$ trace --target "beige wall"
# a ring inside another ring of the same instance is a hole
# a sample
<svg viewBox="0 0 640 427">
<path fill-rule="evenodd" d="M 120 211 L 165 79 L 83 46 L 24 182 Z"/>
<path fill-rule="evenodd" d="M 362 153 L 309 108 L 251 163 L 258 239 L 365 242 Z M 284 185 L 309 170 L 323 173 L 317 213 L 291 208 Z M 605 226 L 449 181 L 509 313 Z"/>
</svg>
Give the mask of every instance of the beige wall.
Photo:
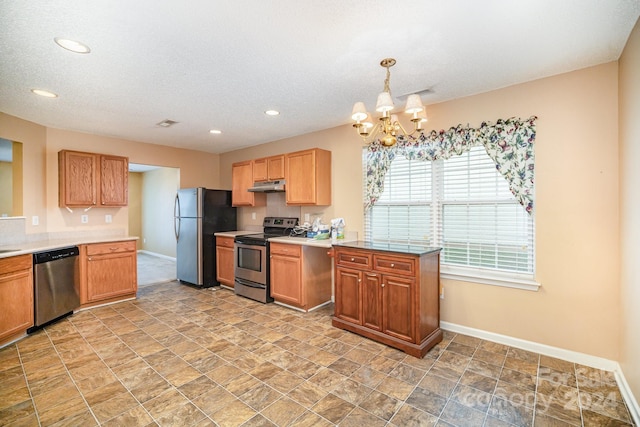
<svg viewBox="0 0 640 427">
<path fill-rule="evenodd" d="M 22 142 L 22 152 L 24 169 L 22 174 L 23 186 L 22 214 L 27 217 L 26 226 L 26 233 L 39 233 L 47 231 L 45 179 L 46 127 L 11 116 L 0 112 L 0 138 L 8 139 L 13 141 Z M 31 216 L 39 216 L 39 226 L 32 226 Z"/>
<path fill-rule="evenodd" d="M 13 170 L 11 162 L 0 161 L 0 201 L 0 216 L 13 216 L 12 211 L 13 213 Z"/>
<path fill-rule="evenodd" d="M 0 137 L 23 143 L 23 215 L 27 216 L 26 233 L 34 233 L 100 229 L 128 229 L 128 208 L 108 208 L 92 209 L 86 212 L 82 209 L 75 209 L 73 213 L 58 207 L 58 165 L 57 154 L 61 149 L 66 149 L 127 156 L 130 162 L 152 165 L 180 168 L 181 187 L 203 186 L 213 188 L 220 188 L 219 173 L 219 156 L 214 154 L 181 149 L 49 128 L 2 113 L 0 113 Z M 31 226 L 31 216 L 39 216 L 40 226 Z M 86 213 L 89 218 L 89 224 L 82 224 L 79 217 Z M 112 214 L 112 223 L 108 225 L 105 221 L 105 214 Z"/>
<path fill-rule="evenodd" d="M 130 235 L 140 237 L 140 239 L 136 241 L 137 245 L 137 250 L 143 249 L 142 232 L 142 189 L 143 173 L 135 172 L 130 172 L 128 178 L 128 195 L 129 199 L 128 206 L 128 230 Z"/>
<path fill-rule="evenodd" d="M 499 118 L 539 116 L 536 149 L 536 217 L 537 277 L 543 288 L 536 292 L 471 283 L 442 280 L 446 290 L 441 312 L 444 321 L 615 360 L 619 357 L 619 331 L 618 236 L 617 63 L 611 63 L 444 103 L 428 106 L 429 129 L 444 129 L 460 123 L 478 126 L 484 120 L 494 121 Z M 271 143 L 221 155 L 221 181 L 229 185 L 231 162 L 314 147 L 332 150 L 333 206 L 323 209 L 327 218 L 337 215 L 346 217 L 347 228 L 363 233 L 361 141 L 349 124 L 340 127 Z M 304 207 L 303 213 L 316 210 Z"/>
<path fill-rule="evenodd" d="M 176 242 L 174 230 L 174 201 L 180 182 L 180 170 L 175 168 L 168 168 L 164 167 L 143 173 L 142 184 L 142 232 L 141 237 L 143 242 L 142 249 L 155 253 L 172 257 L 176 257 Z"/>
<path fill-rule="evenodd" d="M 626 379 L 636 398 L 640 398 L 640 334 L 637 329 L 640 324 L 640 311 L 637 306 L 640 301 L 640 221 L 640 191 L 638 187 L 640 179 L 640 115 L 640 21 L 638 21 L 629 39 L 619 62 L 620 156 L 620 211 L 621 267 L 620 271 L 621 291 L 621 351 L 619 359 Z"/>
</svg>

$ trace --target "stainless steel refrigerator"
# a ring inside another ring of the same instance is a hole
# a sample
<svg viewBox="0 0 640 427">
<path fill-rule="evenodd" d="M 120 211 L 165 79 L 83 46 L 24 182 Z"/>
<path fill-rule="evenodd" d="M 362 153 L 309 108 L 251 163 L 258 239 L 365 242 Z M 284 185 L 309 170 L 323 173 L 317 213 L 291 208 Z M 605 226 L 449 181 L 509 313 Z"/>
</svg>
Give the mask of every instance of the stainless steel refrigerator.
<svg viewBox="0 0 640 427">
<path fill-rule="evenodd" d="M 237 217 L 236 208 L 231 206 L 231 192 L 224 190 L 215 190 L 199 187 L 179 190 L 175 198 L 174 215 L 174 225 L 177 244 L 177 280 L 199 286 L 207 287 L 218 285 L 216 277 L 216 262 L 215 239 L 214 233 L 224 231 L 232 231 L 237 229 Z"/>
</svg>

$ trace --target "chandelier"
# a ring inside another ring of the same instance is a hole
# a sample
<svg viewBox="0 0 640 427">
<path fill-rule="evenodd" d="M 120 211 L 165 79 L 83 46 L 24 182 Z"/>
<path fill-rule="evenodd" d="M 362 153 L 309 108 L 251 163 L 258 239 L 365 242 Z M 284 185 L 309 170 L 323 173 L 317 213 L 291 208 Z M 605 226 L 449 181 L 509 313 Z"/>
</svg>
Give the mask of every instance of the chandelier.
<svg viewBox="0 0 640 427">
<path fill-rule="evenodd" d="M 412 115 L 411 120 L 415 129 L 409 134 L 400 123 L 396 114 L 390 114 L 394 107 L 389 87 L 390 75 L 390 68 L 396 64 L 396 60 L 392 58 L 385 58 L 379 64 L 386 69 L 386 75 L 383 92 L 378 95 L 376 106 L 376 111 L 382 114 L 378 123 L 374 126 L 371 116 L 367 111 L 363 102 L 356 102 L 353 108 L 351 117 L 356 122 L 352 125 L 363 139 L 365 143 L 369 143 L 378 137 L 384 146 L 393 146 L 397 141 L 397 136 L 401 134 L 406 136 L 421 132 L 423 123 L 427 121 L 426 112 L 419 95 L 413 94 L 408 96 L 404 112 Z"/>
</svg>

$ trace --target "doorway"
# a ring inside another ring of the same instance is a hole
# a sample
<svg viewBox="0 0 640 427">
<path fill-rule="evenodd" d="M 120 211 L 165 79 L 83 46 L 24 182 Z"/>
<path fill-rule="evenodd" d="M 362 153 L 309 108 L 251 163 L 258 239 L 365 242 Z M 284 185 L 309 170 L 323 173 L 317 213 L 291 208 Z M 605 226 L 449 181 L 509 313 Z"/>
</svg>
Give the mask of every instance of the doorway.
<svg viewBox="0 0 640 427">
<path fill-rule="evenodd" d="M 137 241 L 139 284 L 146 284 L 174 280 L 176 276 L 175 268 L 176 246 L 173 225 L 173 217 L 174 199 L 180 184 L 180 170 L 176 168 L 129 163 L 129 235 L 140 237 Z"/>
</svg>

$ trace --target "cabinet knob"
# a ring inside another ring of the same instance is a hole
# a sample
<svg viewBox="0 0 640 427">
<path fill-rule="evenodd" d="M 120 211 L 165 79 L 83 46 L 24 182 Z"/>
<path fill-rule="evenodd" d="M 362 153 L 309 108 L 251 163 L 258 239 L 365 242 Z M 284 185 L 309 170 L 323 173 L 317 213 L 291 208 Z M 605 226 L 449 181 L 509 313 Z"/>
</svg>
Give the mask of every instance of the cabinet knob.
<svg viewBox="0 0 640 427">
<path fill-rule="evenodd" d="M 358 279 L 359 284 L 361 281 L 361 279 Z"/>
<path fill-rule="evenodd" d="M 386 285 L 383 283 L 382 282 L 381 287 L 384 287 Z"/>
<path fill-rule="evenodd" d="M 351 258 L 351 262 L 354 262 L 356 260 L 353 258 Z"/>
<path fill-rule="evenodd" d="M 89 256 L 88 261 L 92 261 L 92 258 L 90 257 Z"/>
<path fill-rule="evenodd" d="M 391 268 L 395 267 L 395 265 L 396 264 L 392 263 L 390 265 Z"/>
</svg>

